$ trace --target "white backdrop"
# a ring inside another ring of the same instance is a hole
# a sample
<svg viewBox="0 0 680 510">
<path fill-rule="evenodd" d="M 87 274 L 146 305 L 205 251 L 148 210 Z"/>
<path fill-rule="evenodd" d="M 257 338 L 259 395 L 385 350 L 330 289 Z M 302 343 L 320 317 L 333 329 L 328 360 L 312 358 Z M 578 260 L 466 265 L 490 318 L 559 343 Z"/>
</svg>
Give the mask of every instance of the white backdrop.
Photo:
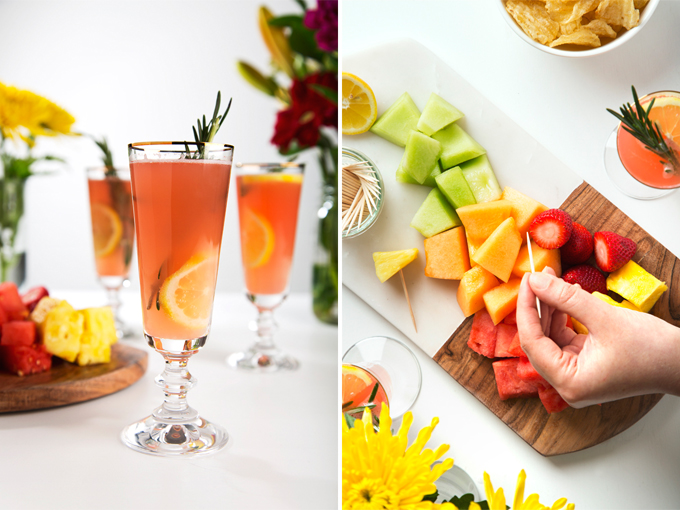
<svg viewBox="0 0 680 510">
<path fill-rule="evenodd" d="M 257 12 L 260 2 L 247 0 L 198 1 L 0 0 L 0 82 L 40 94 L 62 106 L 76 118 L 76 131 L 107 137 L 117 166 L 127 165 L 127 144 L 136 141 L 193 139 L 191 128 L 199 116 L 212 114 L 216 93 L 221 89 L 223 100 L 234 97 L 231 111 L 215 141 L 235 145 L 235 161 L 248 162 L 281 159 L 270 142 L 279 103 L 249 86 L 236 71 L 236 60 L 244 60 L 263 70 L 268 69 L 269 55 L 257 27 Z M 30 177 L 26 193 L 27 249 L 27 285 L 44 285 L 50 288 L 73 289 L 98 289 L 93 256 L 85 168 L 99 164 L 99 150 L 86 138 L 63 138 L 39 144 L 36 150 L 61 155 L 68 164 L 54 175 Z M 300 158 L 309 163 L 301 200 L 295 259 L 291 279 L 292 291 L 309 291 L 316 234 L 316 211 L 320 203 L 320 177 L 314 152 Z M 239 291 L 243 289 L 235 196 L 230 192 L 217 291 Z M 294 0 L 266 0 L 274 15 L 300 12 Z M 136 256 L 131 271 L 132 288 L 138 288 Z"/>
</svg>

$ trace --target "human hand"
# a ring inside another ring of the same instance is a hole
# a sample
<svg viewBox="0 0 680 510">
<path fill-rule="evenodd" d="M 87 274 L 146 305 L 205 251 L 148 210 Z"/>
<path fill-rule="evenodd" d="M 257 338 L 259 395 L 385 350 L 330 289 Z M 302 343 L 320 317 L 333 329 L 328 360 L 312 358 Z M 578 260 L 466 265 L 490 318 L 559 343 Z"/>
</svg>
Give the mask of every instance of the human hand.
<svg viewBox="0 0 680 510">
<path fill-rule="evenodd" d="M 556 277 L 552 269 L 546 268 L 543 273 L 525 274 L 520 287 L 517 306 L 517 322 L 521 345 L 535 369 L 550 383 L 571 406 L 577 408 L 636 395 L 664 392 L 680 395 L 680 330 L 664 321 L 649 314 L 612 306 L 581 289 L 579 285 L 571 285 Z M 567 315 L 574 317 L 588 329 L 588 335 L 578 334 L 566 326 Z M 536 296 L 541 300 L 541 320 L 536 309 Z"/>
</svg>

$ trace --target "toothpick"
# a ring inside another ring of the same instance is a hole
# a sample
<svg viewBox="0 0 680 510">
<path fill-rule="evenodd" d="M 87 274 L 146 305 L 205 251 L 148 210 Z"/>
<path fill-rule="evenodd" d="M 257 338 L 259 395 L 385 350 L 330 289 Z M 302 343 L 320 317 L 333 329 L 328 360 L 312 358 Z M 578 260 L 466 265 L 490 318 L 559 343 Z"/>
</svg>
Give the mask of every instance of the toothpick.
<svg viewBox="0 0 680 510">
<path fill-rule="evenodd" d="M 530 238 L 529 233 L 528 231 L 527 234 L 527 243 L 529 256 L 530 266 L 532 274 L 535 273 L 535 268 L 534 264 Z M 536 300 L 537 308 L 539 319 L 541 319 L 541 309 L 540 302 L 538 296 L 536 296 Z"/>
<path fill-rule="evenodd" d="M 380 194 L 380 184 L 374 175 L 370 162 L 363 161 L 342 166 L 342 230 L 347 231 L 360 226 L 364 219 L 371 215 L 377 208 L 377 200 Z"/>
<path fill-rule="evenodd" d="M 417 334 L 417 328 L 415 319 L 411 304 L 408 293 L 403 273 L 403 272 L 400 268 L 400 274 L 404 291 L 405 295 L 409 308 L 415 330 Z"/>
</svg>

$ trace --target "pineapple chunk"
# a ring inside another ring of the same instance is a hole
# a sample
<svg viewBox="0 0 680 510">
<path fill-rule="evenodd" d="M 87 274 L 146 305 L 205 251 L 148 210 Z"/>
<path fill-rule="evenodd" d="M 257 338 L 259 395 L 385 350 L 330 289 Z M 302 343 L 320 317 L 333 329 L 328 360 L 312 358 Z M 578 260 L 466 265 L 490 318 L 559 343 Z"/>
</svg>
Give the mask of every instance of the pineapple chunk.
<svg viewBox="0 0 680 510">
<path fill-rule="evenodd" d="M 402 250 L 387 252 L 374 252 L 373 257 L 377 275 L 381 282 L 384 282 L 403 268 L 416 259 L 418 252 L 417 248 Z"/>
<path fill-rule="evenodd" d="M 592 295 L 609 304 L 613 306 L 630 309 L 639 312 L 643 311 L 635 305 L 625 300 L 618 302 L 613 299 L 609 296 L 595 291 Z M 588 329 L 582 324 L 572 317 L 572 323 L 576 332 L 580 334 L 588 334 Z"/>
<path fill-rule="evenodd" d="M 40 300 L 34 309 L 30 314 L 28 319 L 36 324 L 38 331 L 41 331 L 42 328 L 47 315 L 51 310 L 60 304 L 62 300 L 47 296 Z"/>
<path fill-rule="evenodd" d="M 59 304 L 48 312 L 45 318 L 41 329 L 43 342 L 47 351 L 54 355 L 71 362 L 75 361 L 80 350 L 81 338 L 83 331 L 83 316 L 74 310 L 72 306 L 65 301 L 61 301 Z"/>
<path fill-rule="evenodd" d="M 641 311 L 646 312 L 650 311 L 658 299 L 668 288 L 665 284 L 649 273 L 633 261 L 629 261 L 622 267 L 609 275 L 606 281 L 607 289 L 612 291 L 618 294 L 631 303 L 637 306 Z"/>
<path fill-rule="evenodd" d="M 77 359 L 77 363 L 81 366 L 99 363 L 108 363 L 110 360 L 111 350 L 110 346 L 117 341 L 114 317 L 110 307 L 102 307 L 98 308 L 89 308 L 76 312 L 83 317 L 83 333 L 81 339 L 80 348 Z"/>
</svg>

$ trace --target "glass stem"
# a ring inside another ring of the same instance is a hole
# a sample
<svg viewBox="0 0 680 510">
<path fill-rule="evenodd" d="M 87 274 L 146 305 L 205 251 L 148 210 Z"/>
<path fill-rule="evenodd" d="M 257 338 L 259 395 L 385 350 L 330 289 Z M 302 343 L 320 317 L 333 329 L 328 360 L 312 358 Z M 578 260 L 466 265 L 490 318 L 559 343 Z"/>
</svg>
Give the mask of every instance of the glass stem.
<svg viewBox="0 0 680 510">
<path fill-rule="evenodd" d="M 123 284 L 117 285 L 110 285 L 111 282 L 105 282 L 104 286 L 107 293 L 107 305 L 111 308 L 114 318 L 116 328 L 116 332 L 119 339 L 125 337 L 125 325 L 120 316 L 120 310 L 122 303 L 120 297 L 120 290 Z"/>
<path fill-rule="evenodd" d="M 273 336 L 278 327 L 273 317 L 273 311 L 269 309 L 264 309 L 258 308 L 258 316 L 256 320 L 256 332 L 258 339 L 256 342 L 256 350 L 266 353 L 276 350 L 273 340 Z"/>
<path fill-rule="evenodd" d="M 158 419 L 164 421 L 171 421 L 173 420 L 184 421 L 192 419 L 198 416 L 195 410 L 190 407 L 187 402 L 186 397 L 187 392 L 196 384 L 196 380 L 187 369 L 188 357 L 173 357 L 165 356 L 165 370 L 155 378 L 156 383 L 164 392 L 164 403 L 154 411 L 153 415 Z"/>
</svg>

